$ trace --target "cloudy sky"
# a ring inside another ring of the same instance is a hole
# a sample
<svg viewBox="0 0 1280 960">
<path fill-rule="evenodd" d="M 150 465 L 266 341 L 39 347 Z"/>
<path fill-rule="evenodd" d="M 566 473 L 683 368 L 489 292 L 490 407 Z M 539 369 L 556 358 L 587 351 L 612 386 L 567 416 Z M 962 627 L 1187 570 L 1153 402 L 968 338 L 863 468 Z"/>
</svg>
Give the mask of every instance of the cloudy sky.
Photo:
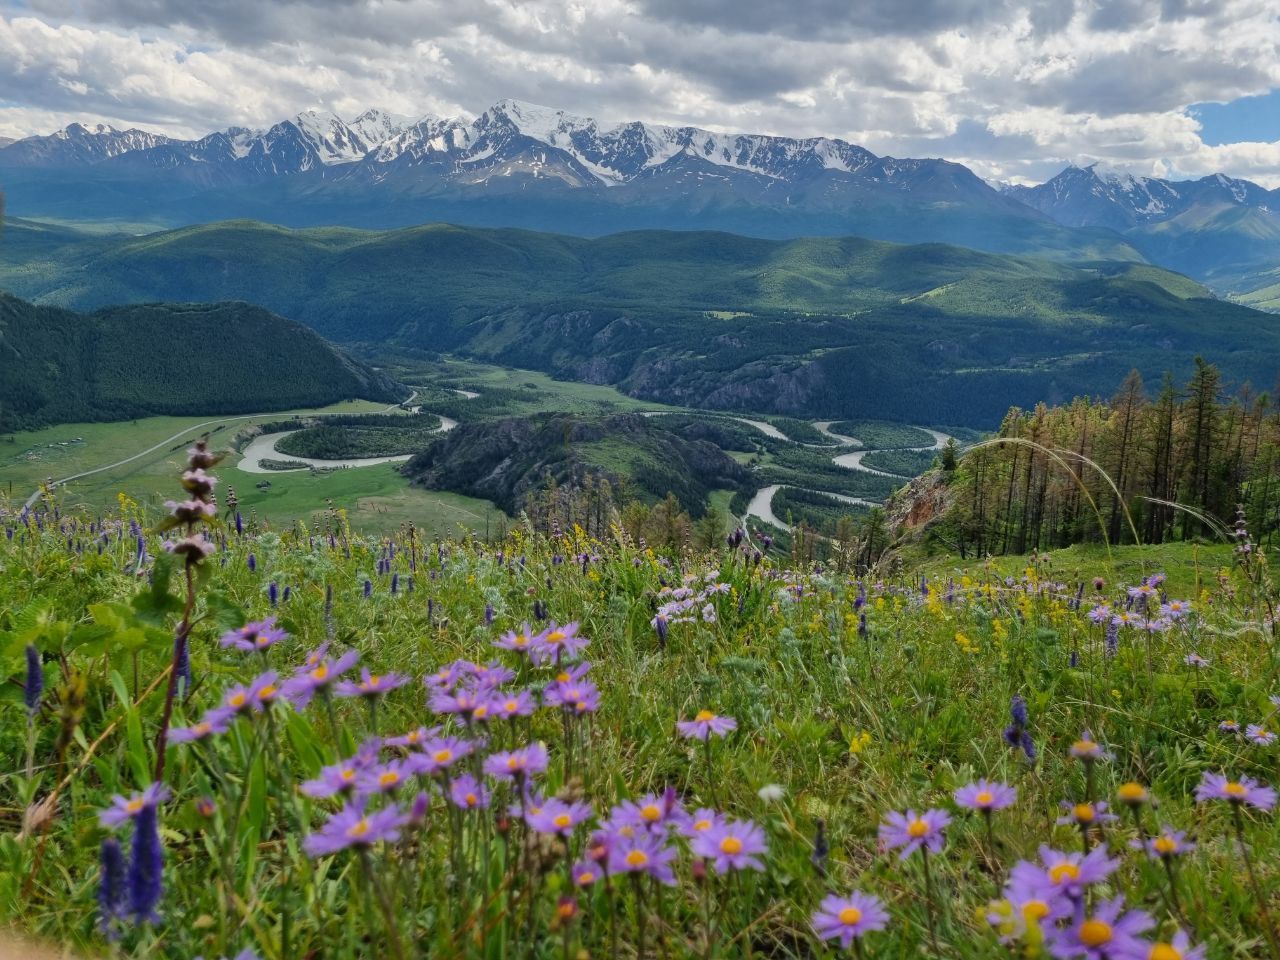
<svg viewBox="0 0 1280 960">
<path fill-rule="evenodd" d="M 639 119 L 733 131 L 842 137 L 885 155 L 945 157 L 967 163 L 983 176 L 1027 182 L 1046 179 L 1068 162 L 1103 162 L 1139 172 L 1191 177 L 1219 171 L 1280 187 L 1280 4 L 1273 0 L 285 0 L 0 0 L 0 137 L 50 132 L 75 119 L 191 136 L 232 125 L 264 126 L 309 107 L 328 109 L 349 118 L 371 105 L 408 115 L 474 115 L 499 98 L 514 97 L 612 121 Z"/>
</svg>

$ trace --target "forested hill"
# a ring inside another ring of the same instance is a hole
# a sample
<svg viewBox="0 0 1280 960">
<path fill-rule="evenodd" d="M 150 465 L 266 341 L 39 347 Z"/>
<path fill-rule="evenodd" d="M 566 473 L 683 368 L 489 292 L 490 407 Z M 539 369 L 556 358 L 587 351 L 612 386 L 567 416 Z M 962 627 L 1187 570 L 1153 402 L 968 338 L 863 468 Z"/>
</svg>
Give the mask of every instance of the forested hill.
<svg viewBox="0 0 1280 960">
<path fill-rule="evenodd" d="M 673 403 L 831 419 L 854 417 L 988 427 L 1010 406 L 1109 392 L 1133 365 L 1154 381 L 1167 369 L 1185 378 L 1197 353 L 1219 364 L 1228 380 L 1269 382 L 1280 363 L 1280 318 L 1219 301 L 1184 276 L 1139 263 L 1101 262 L 1068 265 L 934 244 L 907 246 L 848 237 L 772 241 L 720 233 L 639 232 L 589 239 L 524 231 L 428 226 L 385 232 L 333 229 L 291 230 L 242 220 L 138 237 L 97 237 L 11 220 L 0 255 L 0 282 L 34 300 L 76 308 L 155 300 L 251 300 L 342 342 L 372 342 L 457 353 L 585 381 L 616 384 L 634 395 Z"/>
<path fill-rule="evenodd" d="M 34 305 L 0 292 L 0 430 L 27 429 L 60 422 L 117 420 L 152 414 L 230 414 L 322 405 L 353 397 L 392 402 L 402 399 L 407 391 L 386 376 L 347 356 L 303 325 L 246 303 L 190 304 L 152 304 L 110 308 L 87 314 Z"/>
<path fill-rule="evenodd" d="M 1234 529 L 1238 506 L 1255 540 L 1268 545 L 1277 528 L 1280 503 L 1280 414 L 1267 395 L 1245 389 L 1227 397 L 1219 370 L 1201 360 L 1185 385 L 1167 378 L 1152 391 L 1134 371 L 1108 402 L 1079 398 L 1068 405 L 1009 411 L 999 429 L 997 442 L 971 450 L 947 480 L 949 508 L 934 529 L 945 542 L 978 555 L 1025 552 L 1090 541 L 1159 543 L 1166 540 L 1205 537 L 1213 540 Z"/>
</svg>

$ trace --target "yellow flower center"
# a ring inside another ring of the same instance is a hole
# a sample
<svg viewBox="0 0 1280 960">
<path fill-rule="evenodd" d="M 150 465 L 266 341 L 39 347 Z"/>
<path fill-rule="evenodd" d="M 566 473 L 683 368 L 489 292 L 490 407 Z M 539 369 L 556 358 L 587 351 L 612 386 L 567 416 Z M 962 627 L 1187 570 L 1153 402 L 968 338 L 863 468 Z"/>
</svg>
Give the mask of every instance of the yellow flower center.
<svg viewBox="0 0 1280 960">
<path fill-rule="evenodd" d="M 271 699 L 275 694 L 278 688 L 273 684 L 267 684 L 258 691 L 258 696 L 260 700 L 265 701 Z"/>
<path fill-rule="evenodd" d="M 525 646 L 530 642 L 528 636 L 521 634 L 514 636 L 513 645 L 519 647 Z"/>
<path fill-rule="evenodd" d="M 353 780 L 355 777 L 355 770 L 348 768 L 342 770 L 340 773 L 340 778 L 344 781 L 348 782 Z"/>
<path fill-rule="evenodd" d="M 353 837 L 360 837 L 366 835 L 370 829 L 370 825 L 367 818 L 363 818 L 348 829 L 348 836 Z"/>
<path fill-rule="evenodd" d="M 1091 823 L 1095 818 L 1095 811 L 1092 805 L 1086 803 L 1078 804 L 1073 807 L 1073 815 L 1078 822 L 1085 823 Z"/>
<path fill-rule="evenodd" d="M 195 725 L 194 730 L 195 733 L 201 736 L 207 735 L 212 732 L 212 724 L 206 721 L 202 721 Z"/>
<path fill-rule="evenodd" d="M 929 825 L 922 819 L 916 818 L 907 826 L 907 833 L 911 838 L 918 839 L 927 835 L 929 831 Z"/>
<path fill-rule="evenodd" d="M 255 641 L 255 645 L 259 647 L 267 647 L 271 642 L 269 637 L 263 634 L 257 634 Z"/>
<path fill-rule="evenodd" d="M 994 795 L 989 791 L 984 790 L 978 793 L 975 798 L 976 804 L 980 806 L 987 806 L 994 802 Z"/>
<path fill-rule="evenodd" d="M 1063 884 L 1064 882 L 1078 879 L 1080 872 L 1078 865 L 1070 863 L 1060 863 L 1049 869 L 1049 875 L 1055 884 Z"/>
<path fill-rule="evenodd" d="M 433 758 L 435 762 L 441 764 L 449 762 L 453 757 L 453 752 L 449 749 L 441 749 L 434 753 Z"/>
<path fill-rule="evenodd" d="M 700 710 L 695 717 L 695 722 L 707 722 L 714 719 L 714 715 L 711 711 L 705 710 Z"/>
<path fill-rule="evenodd" d="M 478 719 L 482 719 L 487 715 L 488 709 L 486 706 L 482 705 L 475 708 L 473 712 L 473 716 Z"/>
<path fill-rule="evenodd" d="M 321 681 L 327 679 L 329 672 L 328 664 L 322 663 L 313 670 L 312 669 L 311 675 L 314 680 Z"/>
<path fill-rule="evenodd" d="M 571 817 L 567 814 L 563 813 L 556 816 L 553 821 L 554 825 L 559 828 L 566 828 L 570 826 L 572 821 Z"/>
<path fill-rule="evenodd" d="M 1167 836 L 1160 836 L 1153 841 L 1153 848 L 1158 854 L 1166 856 L 1177 852 L 1178 844 L 1176 840 Z"/>
<path fill-rule="evenodd" d="M 580 885 L 585 885 L 594 882 L 596 875 L 590 871 L 584 871 L 577 875 L 576 881 Z"/>
<path fill-rule="evenodd" d="M 422 738 L 422 733 L 419 731 L 414 731 L 406 735 L 406 741 L 411 744 L 418 743 Z"/>
<path fill-rule="evenodd" d="M 1152 947 L 1148 955 L 1148 960 L 1182 960 L 1183 954 L 1170 944 L 1166 943 L 1156 943 Z"/>
<path fill-rule="evenodd" d="M 649 804 L 640 809 L 640 815 L 642 819 L 650 822 L 654 822 L 660 819 L 661 815 L 661 810 L 657 805 Z"/>
<path fill-rule="evenodd" d="M 553 645 L 561 643 L 566 639 L 566 634 L 561 631 L 557 630 L 549 633 L 545 639 L 545 643 Z"/>
<path fill-rule="evenodd" d="M 1135 782 L 1128 782 L 1119 787 L 1117 793 L 1121 800 L 1130 803 L 1142 802 L 1146 799 L 1147 791 L 1142 785 Z"/>
<path fill-rule="evenodd" d="M 128 801 L 126 807 L 127 812 L 131 813 L 136 813 L 142 810 L 144 804 L 142 799 L 135 798 Z"/>
<path fill-rule="evenodd" d="M 1037 922 L 1047 917 L 1050 912 L 1050 908 L 1048 904 L 1041 900 L 1029 900 L 1022 906 L 1022 915 L 1025 920 L 1029 922 Z"/>
<path fill-rule="evenodd" d="M 641 867 L 648 863 L 649 858 L 647 854 L 640 850 L 631 850 L 626 856 L 625 861 L 629 867 Z"/>
<path fill-rule="evenodd" d="M 504 710 L 509 713 L 515 712 L 518 708 L 518 702 L 513 699 L 505 702 L 504 706 Z"/>
<path fill-rule="evenodd" d="M 506 762 L 507 770 L 516 770 L 519 766 L 519 760 L 515 757 L 509 757 Z"/>
<path fill-rule="evenodd" d="M 569 673 L 563 671 L 558 673 L 556 677 L 557 682 L 563 683 L 567 683 L 572 679 Z"/>
<path fill-rule="evenodd" d="M 585 712 L 588 708 L 588 704 L 584 701 L 579 700 L 575 705 L 576 712 Z"/>
<path fill-rule="evenodd" d="M 850 906 L 842 909 L 837 915 L 841 924 L 848 926 L 856 925 L 862 918 L 862 911 L 855 907 Z"/>
<path fill-rule="evenodd" d="M 394 771 L 385 771 L 380 775 L 379 780 L 380 785 L 385 786 L 390 786 L 399 782 L 400 778 L 399 774 Z"/>
<path fill-rule="evenodd" d="M 692 825 L 692 830 L 699 832 L 703 832 L 711 828 L 712 822 L 708 819 L 702 819 L 694 822 Z"/>
<path fill-rule="evenodd" d="M 237 708 L 243 706 L 246 700 L 244 693 L 237 692 L 230 695 L 227 701 L 228 705 Z"/>
<path fill-rule="evenodd" d="M 464 799 L 467 806 L 475 806 L 478 802 L 477 794 L 473 792 L 469 792 L 465 795 Z"/>
<path fill-rule="evenodd" d="M 1244 785 L 1238 782 L 1227 782 L 1223 788 L 1224 793 L 1233 798 L 1244 798 L 1247 794 L 1247 790 Z"/>
<path fill-rule="evenodd" d="M 735 855 L 741 852 L 743 848 L 743 843 L 739 838 L 732 836 L 727 836 L 720 842 L 720 848 L 723 853 L 730 855 Z"/>
<path fill-rule="evenodd" d="M 1088 753 L 1094 751 L 1098 747 L 1096 743 L 1090 740 L 1086 740 L 1082 739 L 1075 742 L 1073 749 L 1077 752 L 1082 753 Z"/>
<path fill-rule="evenodd" d="M 371 675 L 368 681 L 366 681 L 366 687 L 374 687 L 378 685 L 380 680 L 379 675 Z"/>
<path fill-rule="evenodd" d="M 1093 948 L 1101 946 L 1111 941 L 1113 937 L 1112 926 L 1101 920 L 1092 919 L 1084 922 L 1080 927 L 1079 936 L 1081 943 L 1088 947 Z"/>
</svg>

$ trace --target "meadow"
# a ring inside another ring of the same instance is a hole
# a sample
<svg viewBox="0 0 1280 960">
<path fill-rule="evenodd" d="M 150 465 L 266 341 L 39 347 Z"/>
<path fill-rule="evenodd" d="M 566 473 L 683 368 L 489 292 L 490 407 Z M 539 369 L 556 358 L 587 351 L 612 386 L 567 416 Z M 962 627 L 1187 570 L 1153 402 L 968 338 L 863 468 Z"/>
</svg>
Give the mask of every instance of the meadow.
<svg viewBox="0 0 1280 960">
<path fill-rule="evenodd" d="M 817 565 L 796 570 L 737 533 L 717 551 L 657 553 L 625 537 L 541 536 L 517 526 L 500 539 L 439 540 L 407 528 L 385 536 L 357 535 L 340 509 L 276 533 L 216 507 L 213 458 L 196 448 L 169 519 L 125 499 L 109 514 L 49 502 L 0 514 L 0 663 L 3 688 L 0 915 L 28 933 L 91 955 L 141 957 L 817 957 L 1079 957 L 1097 960 L 1279 957 L 1271 905 L 1276 883 L 1274 599 L 1267 558 L 1241 526 L 1228 546 L 1088 548 L 964 568 L 936 556 L 919 568 L 905 556 L 855 578 Z"/>
</svg>

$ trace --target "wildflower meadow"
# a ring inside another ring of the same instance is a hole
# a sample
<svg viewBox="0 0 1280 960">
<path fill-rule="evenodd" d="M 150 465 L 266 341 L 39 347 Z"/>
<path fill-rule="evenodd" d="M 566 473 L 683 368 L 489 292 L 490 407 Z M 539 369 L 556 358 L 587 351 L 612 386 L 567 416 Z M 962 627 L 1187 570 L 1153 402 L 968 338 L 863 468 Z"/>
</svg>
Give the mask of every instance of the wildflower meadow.
<svg viewBox="0 0 1280 960">
<path fill-rule="evenodd" d="M 1276 920 L 1280 698 L 1269 560 L 1240 523 L 1232 562 L 1172 589 L 1154 549 L 1141 576 L 1121 579 L 1107 563 L 1066 576 L 1035 562 L 1013 576 L 981 563 L 930 579 L 900 560 L 853 576 L 819 566 L 793 570 L 741 530 L 715 551 L 656 552 L 622 534 L 595 540 L 572 528 L 550 537 L 516 527 L 500 541 L 427 541 L 408 525 L 393 537 L 359 537 L 336 509 L 321 524 L 273 530 L 218 504 L 217 456 L 198 444 L 165 515 L 151 515 L 124 496 L 111 516 L 63 513 L 54 497 L 0 515 L 1 794 L 0 913 L 19 931 L 87 956 L 205 958 L 939 957 L 1122 960 L 1280 959 Z"/>
</svg>

